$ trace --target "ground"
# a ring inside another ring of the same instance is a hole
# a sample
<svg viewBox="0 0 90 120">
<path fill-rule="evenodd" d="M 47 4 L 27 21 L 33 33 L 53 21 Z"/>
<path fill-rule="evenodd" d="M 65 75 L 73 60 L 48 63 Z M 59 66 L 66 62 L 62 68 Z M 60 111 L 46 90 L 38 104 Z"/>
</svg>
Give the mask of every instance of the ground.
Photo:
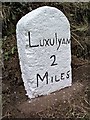
<svg viewBox="0 0 90 120">
<path fill-rule="evenodd" d="M 89 102 L 90 96 L 90 81 L 89 83 L 90 77 L 90 61 L 82 58 L 77 58 L 76 56 L 72 55 L 72 79 L 73 77 L 72 86 L 70 87 L 68 87 L 56 92 L 51 94 L 47 96 L 42 96 L 38 98 L 31 100 L 25 95 L 26 93 L 21 76 L 21 73 L 19 63 L 18 55 L 16 45 L 16 37 L 15 35 L 11 35 L 11 36 L 5 38 L 3 45 L 3 49 L 4 53 L 6 53 L 4 57 L 3 71 L 2 78 L 3 76 L 2 85 L 2 98 L 3 114 L 3 118 L 38 118 L 36 117 L 45 118 L 73 118 L 71 119 L 77 118 L 81 118 L 89 120 L 90 118 L 90 100 Z"/>
</svg>

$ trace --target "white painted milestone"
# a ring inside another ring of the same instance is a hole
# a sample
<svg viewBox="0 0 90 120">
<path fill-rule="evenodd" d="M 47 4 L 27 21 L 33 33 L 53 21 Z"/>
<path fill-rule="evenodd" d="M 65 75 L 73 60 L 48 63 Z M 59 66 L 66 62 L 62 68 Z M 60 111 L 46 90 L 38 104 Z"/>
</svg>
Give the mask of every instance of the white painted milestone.
<svg viewBox="0 0 90 120">
<path fill-rule="evenodd" d="M 68 20 L 66 17 L 61 11 L 56 8 L 47 6 L 45 6 L 36 9 L 30 12 L 20 19 L 17 24 L 16 35 L 17 33 L 17 42 L 19 57 L 21 70 L 22 74 L 22 78 L 24 83 L 25 89 L 29 98 L 34 98 L 42 95 L 46 95 L 66 87 L 71 86 L 72 82 L 71 63 L 71 49 L 70 30 L 70 25 Z"/>
</svg>

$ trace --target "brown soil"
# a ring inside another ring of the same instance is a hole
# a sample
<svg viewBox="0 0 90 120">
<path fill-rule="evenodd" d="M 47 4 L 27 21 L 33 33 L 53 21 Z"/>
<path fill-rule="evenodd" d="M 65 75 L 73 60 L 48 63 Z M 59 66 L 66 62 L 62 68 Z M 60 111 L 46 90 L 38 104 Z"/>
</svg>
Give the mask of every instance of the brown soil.
<svg viewBox="0 0 90 120">
<path fill-rule="evenodd" d="M 76 56 L 72 56 L 72 68 L 73 78 L 73 82 L 72 86 L 61 90 L 51 94 L 47 96 L 42 96 L 31 101 L 28 98 L 25 94 L 26 94 L 23 83 L 21 78 L 21 74 L 18 57 L 17 50 L 13 53 L 13 55 L 11 51 L 14 46 L 16 46 L 16 40 L 15 35 L 10 35 L 12 36 L 7 37 L 3 44 L 3 49 L 4 53 L 8 51 L 9 51 L 8 58 L 8 60 L 4 60 L 3 73 L 2 87 L 3 105 L 3 118 L 38 118 L 36 117 L 45 118 L 85 118 L 90 119 L 90 100 L 89 102 L 90 96 L 90 81 L 89 83 L 90 77 L 90 63 L 88 60 L 84 60 L 81 58 L 77 58 Z"/>
</svg>

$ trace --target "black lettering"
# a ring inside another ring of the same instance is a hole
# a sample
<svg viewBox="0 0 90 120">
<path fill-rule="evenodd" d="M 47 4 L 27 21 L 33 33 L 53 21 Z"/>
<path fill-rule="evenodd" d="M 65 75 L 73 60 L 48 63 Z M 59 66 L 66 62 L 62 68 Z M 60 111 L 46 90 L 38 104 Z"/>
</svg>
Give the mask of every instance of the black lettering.
<svg viewBox="0 0 90 120">
<path fill-rule="evenodd" d="M 56 43 L 57 46 L 57 33 L 55 33 Z"/>
<path fill-rule="evenodd" d="M 61 40 L 63 39 L 58 39 L 58 43 L 59 43 L 57 50 L 58 50 L 61 44 Z"/>
<path fill-rule="evenodd" d="M 38 79 L 40 78 L 41 81 L 45 81 L 44 80 L 46 76 L 46 84 L 48 84 L 48 72 L 47 71 L 43 77 L 42 79 L 41 77 L 38 73 L 37 76 L 37 88 L 38 86 Z"/>
<path fill-rule="evenodd" d="M 57 82 L 61 80 L 56 78 L 58 77 L 55 75 L 55 81 Z"/>
<path fill-rule="evenodd" d="M 66 43 L 69 44 L 70 43 L 70 39 L 67 39 Z"/>
<path fill-rule="evenodd" d="M 51 77 L 51 82 L 53 82 L 53 77 Z"/>
<path fill-rule="evenodd" d="M 62 43 L 62 44 L 66 44 L 65 39 L 66 38 L 63 38 Z"/>
<path fill-rule="evenodd" d="M 50 41 L 50 45 L 53 46 L 54 44 L 54 39 L 49 39 Z"/>
<path fill-rule="evenodd" d="M 66 79 L 67 78 L 68 80 L 70 71 L 70 69 L 67 73 Z"/>
<path fill-rule="evenodd" d="M 66 73 L 61 73 L 61 80 L 64 80 L 64 74 Z"/>
<path fill-rule="evenodd" d="M 46 42 L 45 46 L 47 46 L 48 45 L 49 47 L 48 41 L 50 40 L 48 39 L 49 40 L 44 39 L 45 43 Z"/>
<path fill-rule="evenodd" d="M 31 45 L 30 38 L 31 40 L 30 35 L 30 31 L 28 32 L 29 42 L 29 47 L 38 47 L 40 45 Z"/>
<path fill-rule="evenodd" d="M 40 46 L 44 46 L 44 41 L 43 39 L 43 44 L 41 43 L 41 39 L 40 41 Z"/>
<path fill-rule="evenodd" d="M 53 66 L 58 64 L 56 62 L 55 64 L 56 58 L 56 57 L 57 56 L 53 55 L 49 58 L 51 59 L 53 56 L 54 59 L 52 64 L 50 65 Z"/>
</svg>

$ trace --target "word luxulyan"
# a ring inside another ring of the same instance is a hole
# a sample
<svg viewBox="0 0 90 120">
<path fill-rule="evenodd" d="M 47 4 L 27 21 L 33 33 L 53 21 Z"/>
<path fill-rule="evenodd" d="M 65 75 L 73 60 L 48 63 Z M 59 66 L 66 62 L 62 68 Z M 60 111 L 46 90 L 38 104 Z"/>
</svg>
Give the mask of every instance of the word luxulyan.
<svg viewBox="0 0 90 120">
<path fill-rule="evenodd" d="M 70 43 L 70 39 L 66 38 L 58 38 L 58 37 L 57 33 L 55 33 L 53 38 L 51 39 L 52 38 L 47 39 L 45 38 L 39 41 L 39 44 L 35 45 L 32 45 L 31 42 L 31 37 L 30 32 L 28 32 L 29 42 L 29 47 L 32 47 L 30 48 L 34 47 L 38 47 L 42 46 L 40 47 L 47 46 L 52 46 L 57 45 L 57 50 L 60 48 L 61 44 L 69 44 Z"/>
</svg>

